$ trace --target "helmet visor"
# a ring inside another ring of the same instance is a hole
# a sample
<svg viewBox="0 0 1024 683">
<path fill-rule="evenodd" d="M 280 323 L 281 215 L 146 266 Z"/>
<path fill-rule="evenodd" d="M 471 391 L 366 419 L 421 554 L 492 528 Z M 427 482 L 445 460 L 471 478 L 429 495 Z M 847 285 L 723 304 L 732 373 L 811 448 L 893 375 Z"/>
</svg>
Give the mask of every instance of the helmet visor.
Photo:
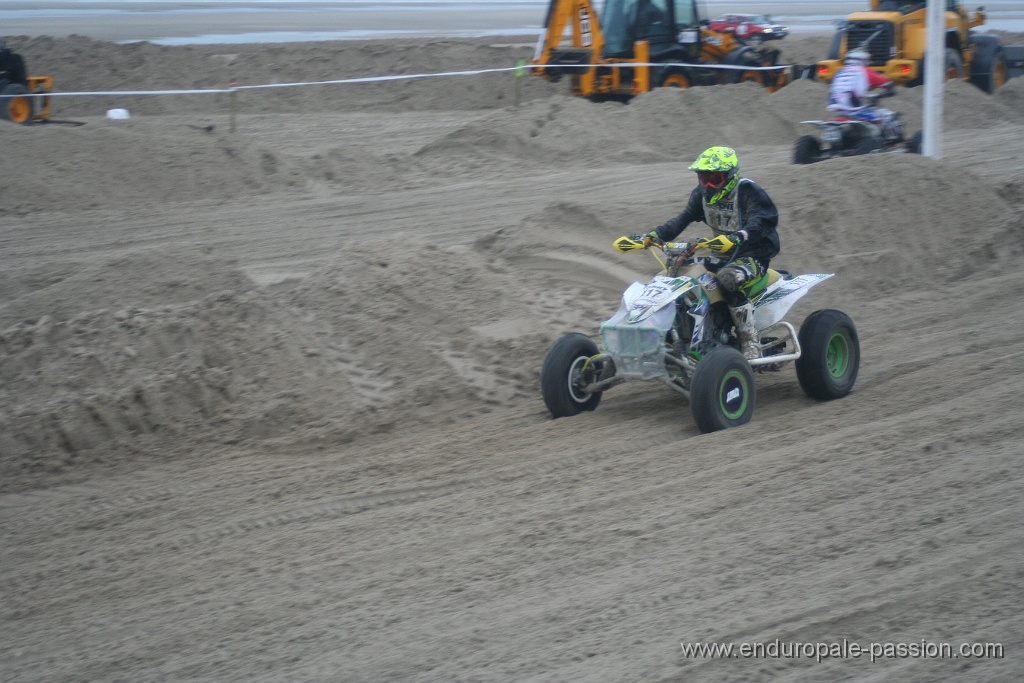
<svg viewBox="0 0 1024 683">
<path fill-rule="evenodd" d="M 725 172 L 698 172 L 697 175 L 699 184 L 702 188 L 717 189 L 721 189 L 725 184 L 727 180 Z"/>
</svg>

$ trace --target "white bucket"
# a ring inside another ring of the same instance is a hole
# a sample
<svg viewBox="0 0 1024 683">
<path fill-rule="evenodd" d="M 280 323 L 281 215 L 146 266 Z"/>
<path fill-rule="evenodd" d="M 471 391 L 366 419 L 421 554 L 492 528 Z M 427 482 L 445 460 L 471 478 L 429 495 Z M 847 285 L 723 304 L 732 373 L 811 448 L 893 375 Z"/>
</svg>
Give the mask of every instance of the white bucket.
<svg viewBox="0 0 1024 683">
<path fill-rule="evenodd" d="M 130 118 L 129 112 L 127 109 L 119 108 L 111 109 L 106 112 L 107 118 L 117 120 L 125 120 Z"/>
</svg>

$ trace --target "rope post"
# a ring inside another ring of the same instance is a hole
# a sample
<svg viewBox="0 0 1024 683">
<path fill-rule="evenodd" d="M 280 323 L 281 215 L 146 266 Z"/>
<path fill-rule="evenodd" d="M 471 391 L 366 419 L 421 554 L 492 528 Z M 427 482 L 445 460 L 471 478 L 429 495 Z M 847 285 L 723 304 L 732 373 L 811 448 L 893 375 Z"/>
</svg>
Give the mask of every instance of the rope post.
<svg viewBox="0 0 1024 683">
<path fill-rule="evenodd" d="M 230 101 L 230 122 L 229 129 L 232 134 L 236 131 L 237 94 L 237 90 L 236 89 L 238 84 L 235 79 L 231 79 L 229 83 L 229 87 L 231 91 L 229 95 Z"/>
<path fill-rule="evenodd" d="M 522 81 L 525 71 L 526 60 L 521 58 L 517 60 L 517 67 L 515 71 L 515 106 L 519 108 L 522 94 Z"/>
</svg>

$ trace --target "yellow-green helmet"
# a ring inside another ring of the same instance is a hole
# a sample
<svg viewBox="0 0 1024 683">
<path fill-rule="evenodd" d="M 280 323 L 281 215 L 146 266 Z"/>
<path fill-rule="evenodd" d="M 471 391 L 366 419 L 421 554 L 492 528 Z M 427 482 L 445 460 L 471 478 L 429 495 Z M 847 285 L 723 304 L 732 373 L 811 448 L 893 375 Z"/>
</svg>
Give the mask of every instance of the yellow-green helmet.
<svg viewBox="0 0 1024 683">
<path fill-rule="evenodd" d="M 697 172 L 699 185 L 709 206 L 713 205 L 731 192 L 736 186 L 739 180 L 738 172 L 739 166 L 738 156 L 733 149 L 722 146 L 715 146 L 709 148 L 702 153 L 688 169 Z"/>
</svg>

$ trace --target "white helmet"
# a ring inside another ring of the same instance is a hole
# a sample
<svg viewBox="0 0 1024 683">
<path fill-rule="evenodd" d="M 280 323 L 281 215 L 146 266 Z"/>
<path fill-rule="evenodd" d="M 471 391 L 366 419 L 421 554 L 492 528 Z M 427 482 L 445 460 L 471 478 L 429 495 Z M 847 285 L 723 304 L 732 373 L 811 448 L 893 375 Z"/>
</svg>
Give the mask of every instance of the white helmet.
<svg viewBox="0 0 1024 683">
<path fill-rule="evenodd" d="M 848 52 L 844 60 L 846 64 L 866 66 L 868 65 L 871 59 L 871 54 L 866 50 L 862 48 L 857 48 L 849 52 Z"/>
</svg>

